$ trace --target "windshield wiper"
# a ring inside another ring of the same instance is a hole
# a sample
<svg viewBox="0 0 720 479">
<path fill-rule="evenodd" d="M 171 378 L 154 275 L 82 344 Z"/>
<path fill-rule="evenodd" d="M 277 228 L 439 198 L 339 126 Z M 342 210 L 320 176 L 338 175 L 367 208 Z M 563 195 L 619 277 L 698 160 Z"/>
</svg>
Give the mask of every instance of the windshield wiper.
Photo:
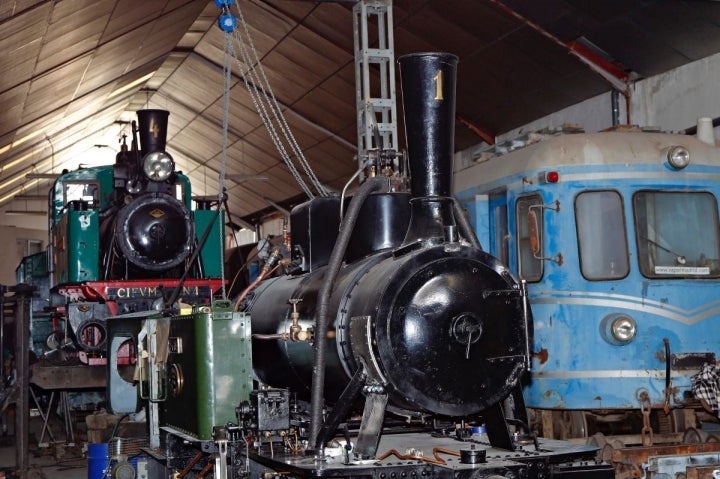
<svg viewBox="0 0 720 479">
<path fill-rule="evenodd" d="M 665 251 L 671 254 L 676 256 L 676 260 L 677 264 L 682 265 L 686 264 L 687 261 L 685 256 L 681 255 L 670 249 L 649 238 L 645 236 L 640 236 L 640 238 Z"/>
</svg>

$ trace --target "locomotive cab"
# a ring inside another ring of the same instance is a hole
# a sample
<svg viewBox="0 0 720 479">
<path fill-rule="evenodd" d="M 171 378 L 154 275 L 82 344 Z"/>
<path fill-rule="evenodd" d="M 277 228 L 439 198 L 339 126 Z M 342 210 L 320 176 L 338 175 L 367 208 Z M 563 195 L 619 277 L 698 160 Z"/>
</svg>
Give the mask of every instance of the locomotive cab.
<svg viewBox="0 0 720 479">
<path fill-rule="evenodd" d="M 112 172 L 105 167 L 93 167 L 65 173 L 56 180 L 50 192 L 50 225 L 50 269 L 53 274 L 53 285 L 76 281 L 100 280 L 100 268 L 97 256 L 100 246 L 100 236 L 101 212 L 107 209 L 110 204 L 110 195 L 102 196 L 101 191 L 110 191 L 112 187 Z"/>
<path fill-rule="evenodd" d="M 641 131 L 609 131 L 586 133 L 571 129 L 519 147 L 515 141 L 513 151 L 487 149 L 476 164 L 456 174 L 458 196 L 473 213 L 485 245 L 528 284 L 529 300 L 533 308 L 535 330 L 532 377 L 524 389 L 526 401 L 545 437 L 563 438 L 590 436 L 597 433 L 630 435 L 642 432 L 652 420 L 656 438 L 682 432 L 706 415 L 695 395 L 695 381 L 705 364 L 714 365 L 720 346 L 717 337 L 717 289 L 720 278 L 720 232 L 717 179 L 720 163 L 717 146 L 683 134 Z"/>
</svg>

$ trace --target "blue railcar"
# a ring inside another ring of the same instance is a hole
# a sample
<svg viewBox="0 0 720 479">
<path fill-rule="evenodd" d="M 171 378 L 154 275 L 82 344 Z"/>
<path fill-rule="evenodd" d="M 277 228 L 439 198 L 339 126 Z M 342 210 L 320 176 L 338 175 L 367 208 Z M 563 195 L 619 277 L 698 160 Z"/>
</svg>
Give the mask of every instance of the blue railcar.
<svg viewBox="0 0 720 479">
<path fill-rule="evenodd" d="M 587 435 L 596 432 L 631 432 L 633 425 L 661 432 L 682 431 L 692 417 L 682 411 L 703 411 L 691 390 L 691 378 L 704 363 L 713 363 L 720 348 L 720 235 L 717 200 L 720 189 L 720 149 L 693 136 L 637 131 L 543 135 L 529 136 L 527 143 L 482 152 L 474 165 L 455 174 L 455 191 L 469 212 L 484 248 L 510 266 L 511 270 L 527 282 L 534 319 L 533 366 L 531 379 L 524 389 L 527 406 L 537 409 L 546 433 L 561 437 Z M 642 411 L 652 411 L 652 421 L 643 420 Z"/>
</svg>

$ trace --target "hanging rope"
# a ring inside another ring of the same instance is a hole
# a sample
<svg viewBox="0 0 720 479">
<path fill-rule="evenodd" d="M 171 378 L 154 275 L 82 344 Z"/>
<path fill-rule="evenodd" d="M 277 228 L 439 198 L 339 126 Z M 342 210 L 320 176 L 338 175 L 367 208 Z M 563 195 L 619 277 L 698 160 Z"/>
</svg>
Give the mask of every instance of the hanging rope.
<svg viewBox="0 0 720 479">
<path fill-rule="evenodd" d="M 314 194 L 301 175 L 293 161 L 292 156 L 296 158 L 309 180 L 321 196 L 327 196 L 328 192 L 314 173 L 310 165 L 304 156 L 295 137 L 289 127 L 275 96 L 249 32 L 247 24 L 237 1 L 235 1 L 238 17 L 231 15 L 228 0 L 215 0 L 217 6 L 223 9 L 224 13 L 220 18 L 220 26 L 226 35 L 225 45 L 226 53 L 236 60 L 239 71 L 243 71 L 243 62 L 248 70 L 241 76 L 255 108 L 259 115 L 281 157 L 299 186 L 310 199 L 314 198 Z M 237 18 L 239 17 L 245 40 L 237 28 Z M 237 43 L 238 57 L 232 38 Z M 291 153 L 286 150 L 286 142 L 290 149 Z"/>
</svg>

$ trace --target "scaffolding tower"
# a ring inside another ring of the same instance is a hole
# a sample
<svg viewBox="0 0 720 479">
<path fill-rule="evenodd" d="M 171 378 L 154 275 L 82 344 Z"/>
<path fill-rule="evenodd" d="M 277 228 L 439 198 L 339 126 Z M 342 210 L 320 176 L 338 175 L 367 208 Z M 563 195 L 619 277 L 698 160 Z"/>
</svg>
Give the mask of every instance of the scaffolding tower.
<svg viewBox="0 0 720 479">
<path fill-rule="evenodd" d="M 354 31 L 358 146 L 358 157 L 359 168 L 362 172 L 361 181 L 366 177 L 381 174 L 397 173 L 401 171 L 400 157 L 398 153 L 397 116 L 395 81 L 392 0 L 362 0 L 354 5 Z M 370 41 L 371 29 L 377 34 L 377 39 Z"/>
</svg>

